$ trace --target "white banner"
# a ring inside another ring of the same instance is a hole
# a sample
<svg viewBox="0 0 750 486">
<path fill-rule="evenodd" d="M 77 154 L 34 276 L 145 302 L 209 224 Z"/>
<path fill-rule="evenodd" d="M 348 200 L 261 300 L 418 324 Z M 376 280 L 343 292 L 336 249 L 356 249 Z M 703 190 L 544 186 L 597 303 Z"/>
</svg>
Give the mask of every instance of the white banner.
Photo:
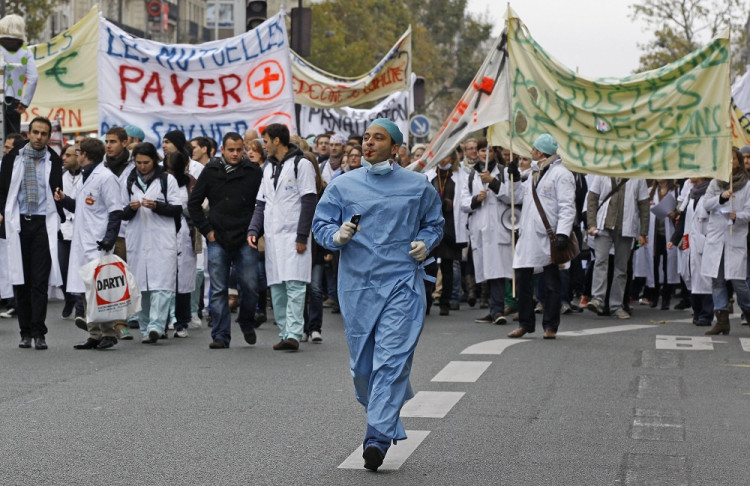
<svg viewBox="0 0 750 486">
<path fill-rule="evenodd" d="M 300 133 L 304 136 L 316 135 L 331 131 L 337 132 L 346 135 L 354 134 L 363 135 L 370 122 L 377 118 L 387 118 L 395 122 L 403 134 L 408 134 L 408 113 L 412 111 L 407 108 L 410 99 L 408 90 L 391 94 L 387 98 L 371 109 L 357 109 L 348 107 L 329 109 L 325 109 L 302 106 L 300 112 Z"/>
<path fill-rule="evenodd" d="M 734 101 L 743 114 L 750 114 L 750 66 L 746 66 L 746 71 L 731 87 L 731 93 Z"/>
<path fill-rule="evenodd" d="M 225 133 L 234 131 L 242 134 L 248 127 L 260 131 L 270 123 L 284 123 L 296 134 L 294 115 L 290 53 L 284 15 L 280 13 L 250 32 L 228 39 L 197 45 L 167 45 L 131 36 L 106 20 L 101 20 L 98 52 L 100 129 L 103 134 L 112 126 L 132 124 L 141 127 L 146 132 L 146 140 L 160 146 L 163 135 L 172 130 L 181 130 L 188 140 L 197 136 L 211 137 L 220 143 Z"/>
<path fill-rule="evenodd" d="M 432 168 L 456 148 L 461 140 L 469 134 L 494 124 L 510 121 L 510 111 L 509 74 L 506 33 L 504 30 L 493 46 L 472 82 L 421 158 L 407 167 L 412 170 L 422 171 Z"/>
<path fill-rule="evenodd" d="M 412 70 L 411 59 L 411 25 L 407 30 L 380 62 L 370 72 L 358 77 L 342 77 L 327 72 L 311 64 L 291 51 L 294 80 L 294 92 L 295 102 L 302 105 L 323 108 L 344 107 L 353 106 L 381 99 L 391 93 L 408 89 L 410 85 L 409 81 Z"/>
</svg>

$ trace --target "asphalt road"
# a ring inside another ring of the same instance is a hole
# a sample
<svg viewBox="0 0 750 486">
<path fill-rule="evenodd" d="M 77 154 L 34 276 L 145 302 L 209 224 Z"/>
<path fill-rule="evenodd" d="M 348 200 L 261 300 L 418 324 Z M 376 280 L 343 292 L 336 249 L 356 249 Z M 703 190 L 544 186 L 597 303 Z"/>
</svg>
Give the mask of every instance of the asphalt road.
<svg viewBox="0 0 750 486">
<path fill-rule="evenodd" d="M 686 311 L 661 311 L 637 307 L 632 320 L 621 321 L 586 313 L 564 316 L 557 341 L 541 340 L 541 331 L 513 342 L 504 338 L 514 325 L 474 324 L 483 311 L 465 308 L 446 317 L 428 316 L 414 364 L 411 383 L 418 394 L 409 404 L 411 416 L 402 418 L 411 438 L 390 449 L 387 459 L 393 468 L 370 473 L 357 464 L 348 470 L 347 459 L 360 446 L 365 427 L 364 411 L 354 398 L 341 319 L 326 311 L 322 344 L 303 343 L 298 353 L 272 351 L 278 335 L 269 322 L 259 328 L 258 345 L 246 346 L 236 325 L 230 350 L 209 350 L 209 329 L 190 330 L 190 338 L 165 340 L 154 346 L 130 340 L 105 351 L 77 351 L 71 346 L 86 337 L 72 322 L 59 319 L 61 303 L 52 303 L 48 315 L 48 351 L 18 349 L 17 321 L 0 319 L 0 459 L 0 484 L 112 485 L 169 484 L 338 485 L 363 484 L 456 485 L 576 485 L 643 484 L 750 485 L 747 453 L 750 449 L 750 352 L 750 329 L 733 318 L 731 335 L 706 339 Z M 461 353 L 482 342 L 478 354 Z M 436 399 L 432 410 L 425 397 Z"/>
</svg>

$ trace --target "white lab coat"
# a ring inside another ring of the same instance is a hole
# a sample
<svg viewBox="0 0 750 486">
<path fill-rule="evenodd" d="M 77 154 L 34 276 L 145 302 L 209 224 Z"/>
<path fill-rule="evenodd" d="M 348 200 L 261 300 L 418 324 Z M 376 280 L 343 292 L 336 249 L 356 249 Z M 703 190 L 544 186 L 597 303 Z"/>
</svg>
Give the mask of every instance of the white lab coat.
<svg viewBox="0 0 750 486">
<path fill-rule="evenodd" d="M 747 244 L 748 222 L 750 218 L 750 183 L 745 184 L 743 188 L 733 192 L 734 196 L 733 200 L 727 201 L 723 205 L 719 203 L 720 196 L 723 191 L 718 185 L 718 180 L 712 180 L 704 197 L 704 208 L 710 213 L 705 244 L 708 251 L 704 251 L 701 271 L 703 275 L 713 278 L 717 278 L 722 255 L 724 256 L 724 276 L 726 280 L 745 280 L 747 276 Z M 733 225 L 729 224 L 730 220 L 726 211 L 733 209 L 736 213 L 736 218 Z"/>
<path fill-rule="evenodd" d="M 523 184 L 514 184 L 515 190 L 515 201 L 522 204 L 522 210 L 519 229 L 520 233 L 513 261 L 513 268 L 534 268 L 539 269 L 552 263 L 550 255 L 550 241 L 534 200 L 531 187 L 535 175 L 531 174 Z M 539 181 L 537 188 L 537 193 L 551 227 L 558 234 L 569 235 L 576 220 L 575 193 L 575 182 L 573 174 L 562 165 L 560 157 L 556 157 L 545 174 Z"/>
<path fill-rule="evenodd" d="M 648 244 L 643 246 L 636 250 L 633 261 L 635 277 L 646 277 L 646 287 L 653 288 L 655 285 L 654 263 L 653 258 L 653 247 L 655 243 L 655 229 L 656 217 L 650 212 L 648 238 Z M 680 284 L 678 268 L 678 254 L 679 250 L 676 247 L 667 251 L 667 268 L 666 283 L 671 284 Z M 674 232 L 674 225 L 669 218 L 665 218 L 665 237 L 667 242 L 669 242 Z M 658 188 L 654 193 L 649 205 L 652 207 L 659 203 Z M 659 268 L 659 280 L 661 284 L 665 283 L 665 278 L 662 265 L 660 263 Z"/>
<path fill-rule="evenodd" d="M 342 168 L 340 165 L 338 169 L 334 170 L 331 166 L 330 159 L 328 159 L 323 162 L 321 168 L 320 166 L 321 176 L 322 180 L 327 184 L 331 182 L 332 179 L 342 173 Z"/>
<path fill-rule="evenodd" d="M 512 278 L 513 273 L 512 268 L 513 259 L 511 231 L 502 224 L 502 215 L 510 206 L 509 183 L 503 181 L 497 195 L 482 183 L 479 173 L 475 172 L 472 180 L 467 177 L 467 184 L 460 200 L 461 210 L 468 215 L 469 236 L 477 283 L 483 282 L 490 279 L 505 278 Z M 471 201 L 480 191 L 487 188 L 487 197 L 476 210 L 471 208 Z M 500 170 L 504 170 L 504 181 L 510 181 L 506 171 L 502 166 L 495 166 L 490 174 L 495 178 L 500 174 Z"/>
<path fill-rule="evenodd" d="M 689 290 L 694 294 L 712 294 L 712 279 L 701 274 L 701 270 L 708 226 L 709 215 L 703 205 L 705 194 L 698 201 L 695 207 L 689 197 L 686 200 L 684 217 L 685 221 L 685 232 L 688 242 L 688 249 L 679 252 L 682 254 L 680 270 L 680 274 Z"/>
<path fill-rule="evenodd" d="M 25 283 L 24 277 L 20 238 L 21 222 L 21 216 L 19 211 L 18 196 L 24 177 L 24 161 L 23 150 L 16 157 L 13 164 L 12 174 L 5 207 L 4 218 L 6 233 L 6 248 L 7 262 L 2 262 L 3 266 L 7 263 L 7 282 L 11 285 L 21 285 Z M 57 251 L 57 241 L 60 222 L 52 190 L 47 182 L 44 186 L 47 192 L 46 196 L 45 221 L 52 266 L 48 280 L 50 286 L 62 286 L 62 280 Z M 52 165 L 49 152 L 46 150 L 44 167 L 45 171 L 44 180 L 49 181 Z"/>
<path fill-rule="evenodd" d="M 69 264 L 67 290 L 71 293 L 85 293 L 85 284 L 77 272 L 81 267 L 104 254 L 97 249 L 97 242 L 103 239 L 106 233 L 109 212 L 123 210 L 122 197 L 117 177 L 103 163 L 99 163 L 85 181 L 81 178 L 78 183 L 78 196 L 75 201 L 75 219 Z"/>
<path fill-rule="evenodd" d="M 177 293 L 189 293 L 195 291 L 195 286 L 197 263 L 197 258 L 193 246 L 190 234 L 190 230 L 185 215 L 187 209 L 188 195 L 187 186 L 183 186 L 178 188 L 183 213 L 181 217 L 181 226 L 177 236 L 177 249 L 178 253 L 177 266 L 178 270 L 177 277 Z"/>
<path fill-rule="evenodd" d="M 78 182 L 83 177 L 79 170 L 79 172 L 76 176 L 66 170 L 63 173 L 63 193 L 75 200 L 76 199 L 79 186 Z M 75 213 L 69 211 L 65 208 L 64 212 L 67 220 L 60 225 L 60 231 L 62 234 L 64 240 L 72 241 L 74 223 L 75 217 Z"/>
<path fill-rule="evenodd" d="M 188 170 L 189 175 L 193 177 L 196 181 L 198 179 L 204 168 L 203 164 L 192 159 L 189 159 Z"/>
<path fill-rule="evenodd" d="M 131 271 L 136 278 L 138 287 L 143 291 L 166 290 L 175 292 L 177 273 L 177 236 L 173 217 L 156 214 L 152 209 L 141 207 L 129 221 L 126 234 L 128 262 Z M 144 193 L 137 181 L 132 184 L 132 195 L 128 194 L 127 187 L 122 188 L 122 198 L 129 202 L 140 201 L 144 198 L 176 205 L 182 205 L 177 182 L 171 174 L 167 177 L 167 197 L 165 202 L 160 176 L 155 177 Z"/>
<path fill-rule="evenodd" d="M 133 170 L 135 170 L 135 164 L 133 160 L 130 160 L 127 165 L 119 176 L 116 176 L 118 181 L 119 186 L 121 191 L 126 187 L 128 177 Z M 123 220 L 121 223 L 118 235 L 119 238 L 125 238 L 128 222 Z M 121 201 L 121 206 L 123 207 L 129 203 L 129 199 L 125 196 Z M 118 193 L 122 198 L 122 192 Z"/>
<path fill-rule="evenodd" d="M 639 235 L 640 225 L 640 221 L 638 207 L 638 201 L 647 200 L 649 196 L 648 188 L 644 179 L 629 179 L 625 184 L 625 197 L 623 209 L 622 236 L 635 238 Z M 611 193 L 612 187 L 611 177 L 594 176 L 589 187 L 589 192 L 599 194 L 599 208 L 596 219 L 598 229 L 604 229 L 606 217 L 609 205 L 612 199 L 610 196 L 602 205 L 602 200 Z"/>
<path fill-rule="evenodd" d="M 264 221 L 265 257 L 267 282 L 269 286 L 293 280 L 310 283 L 312 262 L 309 235 L 307 241 L 307 250 L 301 254 L 296 253 L 297 230 L 301 206 L 301 196 L 308 194 L 316 194 L 315 171 L 311 162 L 302 157 L 298 163 L 296 180 L 294 170 L 294 156 L 283 162 L 276 189 L 272 177 L 274 166 L 270 162 L 264 169 L 263 178 L 256 200 L 265 202 Z"/>
</svg>

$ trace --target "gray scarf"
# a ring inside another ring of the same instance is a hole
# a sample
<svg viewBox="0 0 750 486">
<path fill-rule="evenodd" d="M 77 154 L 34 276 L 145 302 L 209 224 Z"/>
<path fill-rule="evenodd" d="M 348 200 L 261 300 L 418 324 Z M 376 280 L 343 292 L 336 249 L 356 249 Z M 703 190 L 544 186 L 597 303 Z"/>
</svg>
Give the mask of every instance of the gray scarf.
<svg viewBox="0 0 750 486">
<path fill-rule="evenodd" d="M 42 159 L 46 153 L 46 147 L 41 150 L 35 150 L 28 144 L 24 149 L 24 176 L 22 186 L 26 199 L 27 208 L 30 214 L 35 214 L 38 209 L 38 202 L 36 166 L 35 160 Z"/>
</svg>

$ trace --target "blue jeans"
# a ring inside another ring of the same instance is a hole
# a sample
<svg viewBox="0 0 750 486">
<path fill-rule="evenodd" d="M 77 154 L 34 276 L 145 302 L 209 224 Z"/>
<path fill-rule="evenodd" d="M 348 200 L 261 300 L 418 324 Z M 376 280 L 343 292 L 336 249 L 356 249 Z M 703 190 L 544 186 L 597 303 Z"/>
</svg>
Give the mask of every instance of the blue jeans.
<svg viewBox="0 0 750 486">
<path fill-rule="evenodd" d="M 726 285 L 726 281 L 724 275 L 724 257 L 723 254 L 718 272 L 717 278 L 712 278 L 712 294 L 714 306 L 714 311 L 727 311 L 729 308 L 728 293 Z M 737 297 L 737 302 L 740 308 L 741 312 L 750 312 L 750 290 L 746 280 L 730 280 Z"/>
<path fill-rule="evenodd" d="M 305 323 L 305 331 L 308 335 L 315 331 L 321 332 L 322 328 L 323 309 L 322 305 L 323 301 L 323 286 L 324 272 L 325 268 L 324 264 L 312 264 L 311 282 L 309 287 L 310 291 L 310 296 L 308 306 L 308 318 Z"/>
<path fill-rule="evenodd" d="M 460 302 L 461 292 L 462 277 L 461 272 L 461 260 L 459 259 L 453 261 L 453 273 L 452 290 L 451 294 L 450 303 L 458 304 Z"/>
<path fill-rule="evenodd" d="M 258 252 L 245 243 L 239 248 L 229 251 L 216 242 L 207 242 L 208 269 L 212 292 L 210 299 L 212 322 L 212 329 L 211 333 L 213 340 L 229 343 L 231 339 L 231 315 L 228 302 L 228 290 L 230 269 L 234 266 L 240 298 L 240 318 L 238 322 L 243 334 L 254 334 L 254 311 L 256 306 L 258 294 L 257 268 Z"/>
</svg>

